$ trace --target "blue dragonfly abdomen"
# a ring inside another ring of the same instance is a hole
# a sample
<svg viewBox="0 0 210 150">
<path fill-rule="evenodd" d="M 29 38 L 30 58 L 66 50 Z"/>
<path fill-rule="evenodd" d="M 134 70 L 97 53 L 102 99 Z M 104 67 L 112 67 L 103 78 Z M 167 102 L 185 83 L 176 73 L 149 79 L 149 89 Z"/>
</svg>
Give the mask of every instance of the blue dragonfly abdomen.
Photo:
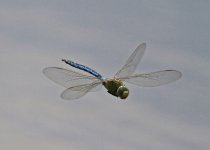
<svg viewBox="0 0 210 150">
<path fill-rule="evenodd" d="M 67 64 L 73 67 L 84 71 L 87 72 L 96 77 L 99 79 L 103 79 L 102 75 L 101 75 L 94 70 L 90 68 L 80 64 L 74 62 L 70 60 L 62 59 L 62 61 L 63 61 Z"/>
</svg>

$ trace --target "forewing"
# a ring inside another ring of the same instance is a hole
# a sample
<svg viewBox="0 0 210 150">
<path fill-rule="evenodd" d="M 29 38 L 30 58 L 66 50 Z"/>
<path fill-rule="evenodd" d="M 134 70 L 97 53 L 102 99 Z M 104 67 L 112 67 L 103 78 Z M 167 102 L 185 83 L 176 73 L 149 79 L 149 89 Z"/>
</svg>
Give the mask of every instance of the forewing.
<svg viewBox="0 0 210 150">
<path fill-rule="evenodd" d="M 139 45 L 131 55 L 128 59 L 125 65 L 115 74 L 115 78 L 119 78 L 129 76 L 133 74 L 136 68 L 140 62 L 140 60 L 141 60 L 146 48 L 146 43 L 143 43 Z"/>
<path fill-rule="evenodd" d="M 182 75 L 179 71 L 173 70 L 163 70 L 165 71 L 150 72 L 152 73 L 142 74 L 138 74 L 128 77 L 120 78 L 123 80 L 132 84 L 134 84 L 143 87 L 153 87 L 162 85 L 170 83 L 179 79 Z"/>
<path fill-rule="evenodd" d="M 64 69 L 62 68 L 52 67 L 48 67 L 43 70 L 44 75 L 48 77 L 50 79 L 58 84 L 67 88 L 72 87 L 78 86 L 79 85 L 90 84 L 96 81 L 100 81 L 99 79 L 93 76 L 84 75 L 73 71 Z"/>
<path fill-rule="evenodd" d="M 87 84 L 73 87 L 67 89 L 61 94 L 61 98 L 65 99 L 66 100 L 72 100 L 80 98 L 89 92 L 93 89 L 100 85 L 102 83 L 100 82 L 95 82 L 91 84 Z"/>
</svg>

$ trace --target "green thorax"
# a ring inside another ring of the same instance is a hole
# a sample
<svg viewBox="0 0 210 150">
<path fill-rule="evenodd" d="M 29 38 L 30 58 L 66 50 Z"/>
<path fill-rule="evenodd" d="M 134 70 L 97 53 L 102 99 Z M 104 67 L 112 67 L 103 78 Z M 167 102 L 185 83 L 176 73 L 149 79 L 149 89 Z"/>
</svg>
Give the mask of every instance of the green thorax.
<svg viewBox="0 0 210 150">
<path fill-rule="evenodd" d="M 120 86 L 123 86 L 123 82 L 119 79 L 110 79 L 105 81 L 104 80 L 103 84 L 110 94 L 111 94 L 118 97 L 117 91 Z"/>
</svg>

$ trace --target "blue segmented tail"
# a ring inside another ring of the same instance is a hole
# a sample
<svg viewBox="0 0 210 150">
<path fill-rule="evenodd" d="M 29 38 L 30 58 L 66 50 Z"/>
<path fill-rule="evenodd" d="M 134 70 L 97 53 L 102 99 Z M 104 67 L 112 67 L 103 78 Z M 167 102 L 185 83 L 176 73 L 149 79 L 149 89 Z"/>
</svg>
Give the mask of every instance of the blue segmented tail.
<svg viewBox="0 0 210 150">
<path fill-rule="evenodd" d="M 84 71 L 87 72 L 100 79 L 103 79 L 101 75 L 95 71 L 85 66 L 74 62 L 69 60 L 62 59 L 62 61 L 66 62 L 65 63 L 70 65 L 71 66 Z"/>
</svg>

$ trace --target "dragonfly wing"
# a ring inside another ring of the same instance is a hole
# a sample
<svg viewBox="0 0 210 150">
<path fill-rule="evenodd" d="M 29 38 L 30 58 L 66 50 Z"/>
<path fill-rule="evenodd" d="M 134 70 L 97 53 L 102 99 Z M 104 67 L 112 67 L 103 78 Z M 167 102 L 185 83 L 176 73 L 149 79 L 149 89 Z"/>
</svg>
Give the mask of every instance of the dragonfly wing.
<svg viewBox="0 0 210 150">
<path fill-rule="evenodd" d="M 179 71 L 173 70 L 163 70 L 165 71 L 150 72 L 152 73 L 142 74 L 138 74 L 128 77 L 120 78 L 123 80 L 132 84 L 137 85 L 143 87 L 153 87 L 162 85 L 167 84 L 174 81 L 178 80 L 182 75 Z"/>
<path fill-rule="evenodd" d="M 115 74 L 115 78 L 125 77 L 128 76 L 132 75 L 138 65 L 140 61 L 141 60 L 146 48 L 146 43 L 143 43 L 139 45 L 131 55 L 128 59 L 125 65 Z"/>
<path fill-rule="evenodd" d="M 94 92 L 98 91 L 102 89 L 102 84 L 100 84 L 96 86 L 91 89 L 90 92 Z"/>
<path fill-rule="evenodd" d="M 83 96 L 92 90 L 97 87 L 102 83 L 100 82 L 95 82 L 91 84 L 87 84 L 73 87 L 67 89 L 61 94 L 61 98 L 65 99 L 66 100 L 72 100 L 77 99 Z"/>
<path fill-rule="evenodd" d="M 58 84 L 67 88 L 76 86 L 81 85 L 94 83 L 92 82 L 96 81 L 100 81 L 99 79 L 93 76 L 90 76 L 82 74 L 69 70 L 63 69 L 64 68 L 52 67 L 48 67 L 43 70 L 44 75 L 48 77 L 50 79 Z"/>
</svg>

